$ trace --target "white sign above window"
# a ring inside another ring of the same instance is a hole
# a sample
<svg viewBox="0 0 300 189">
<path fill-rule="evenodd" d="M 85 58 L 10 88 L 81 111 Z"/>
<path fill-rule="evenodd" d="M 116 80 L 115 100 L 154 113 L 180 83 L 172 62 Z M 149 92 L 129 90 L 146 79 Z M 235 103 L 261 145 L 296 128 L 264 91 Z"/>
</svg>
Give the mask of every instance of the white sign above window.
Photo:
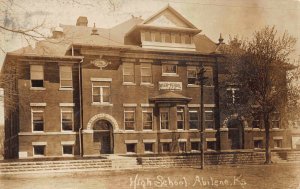
<svg viewBox="0 0 300 189">
<path fill-rule="evenodd" d="M 159 82 L 159 90 L 182 90 L 182 82 Z"/>
</svg>

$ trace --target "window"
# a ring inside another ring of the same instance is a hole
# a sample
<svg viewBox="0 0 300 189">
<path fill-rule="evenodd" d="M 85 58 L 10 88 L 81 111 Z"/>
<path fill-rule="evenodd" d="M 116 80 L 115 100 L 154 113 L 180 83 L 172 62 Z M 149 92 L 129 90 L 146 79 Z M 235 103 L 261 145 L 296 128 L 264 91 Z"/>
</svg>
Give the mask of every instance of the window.
<svg viewBox="0 0 300 189">
<path fill-rule="evenodd" d="M 177 129 L 184 129 L 184 107 L 177 107 Z"/>
<path fill-rule="evenodd" d="M 276 111 L 272 113 L 271 112 L 270 118 L 271 116 L 271 120 L 272 128 L 278 129 L 279 127 L 280 129 L 280 113 Z"/>
<path fill-rule="evenodd" d="M 41 65 L 30 65 L 30 75 L 31 83 L 31 87 L 44 87 L 44 73 L 43 66 Z"/>
<path fill-rule="evenodd" d="M 62 148 L 63 155 L 73 155 L 73 145 L 63 145 Z"/>
<path fill-rule="evenodd" d="M 167 43 L 171 43 L 172 42 L 171 39 L 171 34 L 169 33 L 165 33 L 165 42 Z"/>
<path fill-rule="evenodd" d="M 191 150 L 192 152 L 196 152 L 200 151 L 200 142 L 196 141 L 198 142 L 191 142 Z"/>
<path fill-rule="evenodd" d="M 136 153 L 136 144 L 134 143 L 128 143 L 130 144 L 126 144 L 126 147 L 127 153 Z"/>
<path fill-rule="evenodd" d="M 197 79 L 197 71 L 196 67 L 189 67 L 191 66 L 187 67 L 187 72 L 188 84 L 191 85 L 196 85 Z"/>
<path fill-rule="evenodd" d="M 216 149 L 216 142 L 214 141 L 207 141 L 207 150 L 210 151 L 215 151 Z"/>
<path fill-rule="evenodd" d="M 239 95 L 240 91 L 239 88 L 235 87 L 230 87 L 228 88 L 227 89 L 227 103 L 234 104 L 239 104 L 240 102 L 240 93 Z"/>
<path fill-rule="evenodd" d="M 164 76 L 164 74 L 169 75 L 177 75 L 177 65 L 175 64 L 163 64 L 162 67 L 162 72 Z"/>
<path fill-rule="evenodd" d="M 134 76 L 135 78 L 134 73 L 134 63 L 124 63 L 123 66 L 123 82 L 126 83 L 134 83 L 135 81 Z"/>
<path fill-rule="evenodd" d="M 144 143 L 144 149 L 145 153 L 153 153 L 154 152 L 153 147 L 153 143 Z"/>
<path fill-rule="evenodd" d="M 32 130 L 35 131 L 44 131 L 44 110 L 42 109 L 33 109 L 32 112 Z"/>
<path fill-rule="evenodd" d="M 152 41 L 151 38 L 151 33 L 149 32 L 145 32 L 145 41 Z"/>
<path fill-rule="evenodd" d="M 204 85 L 207 86 L 213 86 L 213 71 L 211 67 L 205 67 L 204 77 L 208 78 L 204 81 Z"/>
<path fill-rule="evenodd" d="M 157 32 L 155 34 L 155 42 L 162 42 L 161 35 L 161 33 Z"/>
<path fill-rule="evenodd" d="M 124 111 L 124 120 L 125 130 L 134 130 L 135 128 L 135 108 L 133 107 L 131 108 L 125 108 Z"/>
<path fill-rule="evenodd" d="M 152 130 L 153 114 L 153 109 L 151 108 L 144 108 L 142 111 L 143 126 L 143 130 Z"/>
<path fill-rule="evenodd" d="M 182 152 L 186 152 L 186 142 L 179 142 L 179 152 L 184 153 Z"/>
<path fill-rule="evenodd" d="M 191 36 L 187 35 L 185 35 L 185 44 L 191 44 Z"/>
<path fill-rule="evenodd" d="M 93 103 L 110 103 L 111 96 L 110 95 L 111 82 L 105 81 L 92 81 L 92 97 Z"/>
<path fill-rule="evenodd" d="M 61 123 L 62 131 L 73 131 L 73 108 L 62 108 L 61 111 Z"/>
<path fill-rule="evenodd" d="M 274 148 L 281 148 L 282 146 L 282 140 L 280 139 L 274 139 Z"/>
<path fill-rule="evenodd" d="M 197 108 L 192 109 L 191 107 L 189 110 L 189 129 L 198 129 L 199 127 L 199 113 Z"/>
<path fill-rule="evenodd" d="M 37 156 L 44 156 L 45 154 L 45 145 L 36 145 L 34 146 L 33 147 L 33 152 L 34 154 L 32 155 Z"/>
<path fill-rule="evenodd" d="M 151 64 L 141 64 L 141 83 L 152 83 L 152 73 Z"/>
<path fill-rule="evenodd" d="M 259 149 L 263 148 L 263 144 L 262 140 L 254 140 L 254 147 L 255 149 Z"/>
<path fill-rule="evenodd" d="M 171 152 L 171 143 L 165 142 L 163 143 L 162 144 L 162 150 L 163 154 L 165 152 Z"/>
<path fill-rule="evenodd" d="M 60 66 L 60 87 L 63 88 L 72 88 L 72 67 L 70 66 Z"/>
<path fill-rule="evenodd" d="M 160 122 L 161 130 L 165 129 L 169 129 L 169 110 L 167 109 L 161 109 L 160 116 Z"/>
<path fill-rule="evenodd" d="M 214 129 L 214 113 L 212 108 L 208 109 L 207 107 L 204 112 L 204 116 L 205 126 L 206 129 Z"/>
<path fill-rule="evenodd" d="M 181 38 L 180 34 L 175 34 L 175 43 L 181 43 Z"/>
</svg>

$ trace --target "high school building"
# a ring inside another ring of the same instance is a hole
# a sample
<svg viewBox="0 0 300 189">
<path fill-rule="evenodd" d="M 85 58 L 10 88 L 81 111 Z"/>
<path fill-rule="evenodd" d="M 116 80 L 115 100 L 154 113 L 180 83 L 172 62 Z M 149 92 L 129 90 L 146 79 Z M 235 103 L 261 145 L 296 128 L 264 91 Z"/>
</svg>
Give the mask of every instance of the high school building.
<svg viewBox="0 0 300 189">
<path fill-rule="evenodd" d="M 206 68 L 203 102 L 203 115 L 205 131 L 205 151 L 254 150 L 265 148 L 264 129 L 260 127 L 260 120 L 257 116 L 244 117 L 238 113 L 230 116 L 226 115 L 226 108 L 221 104 L 230 103 L 239 103 L 238 88 L 228 85 L 227 91 L 228 97 L 226 103 L 220 100 L 220 80 L 222 73 L 222 55 L 219 51 L 219 46 L 224 44 L 222 38 L 216 43 L 209 39 L 195 26 L 169 5 L 146 20 L 134 16 L 127 21 L 108 29 L 88 27 L 88 18 L 79 16 L 76 25 L 61 25 L 53 30 L 53 36 L 36 44 L 35 48 L 26 47 L 7 54 L 2 71 L 5 76 L 11 78 L 9 84 L 5 89 L 5 158 L 16 158 L 79 156 L 98 156 L 102 154 L 131 154 L 196 153 L 200 151 L 200 88 L 197 81 L 197 74 L 201 65 Z M 280 112 L 276 112 L 272 118 L 271 147 L 275 149 L 291 148 L 291 142 L 280 118 Z"/>
</svg>

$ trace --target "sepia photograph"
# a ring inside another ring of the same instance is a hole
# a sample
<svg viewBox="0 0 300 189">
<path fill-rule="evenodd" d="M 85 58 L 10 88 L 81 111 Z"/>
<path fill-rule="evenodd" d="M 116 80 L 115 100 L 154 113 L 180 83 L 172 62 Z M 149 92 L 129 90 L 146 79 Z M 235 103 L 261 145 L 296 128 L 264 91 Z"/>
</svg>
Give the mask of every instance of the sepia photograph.
<svg viewBox="0 0 300 189">
<path fill-rule="evenodd" d="M 64 0 L 0 0 L 0 189 L 7 189 L 218 189 L 300 189 L 300 0 Z"/>
</svg>

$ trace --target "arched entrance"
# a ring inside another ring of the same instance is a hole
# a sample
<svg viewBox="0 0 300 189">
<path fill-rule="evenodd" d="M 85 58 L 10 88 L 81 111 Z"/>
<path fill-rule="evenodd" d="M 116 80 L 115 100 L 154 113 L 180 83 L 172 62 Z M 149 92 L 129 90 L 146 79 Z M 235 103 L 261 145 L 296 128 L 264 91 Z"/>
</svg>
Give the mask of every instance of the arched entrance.
<svg viewBox="0 0 300 189">
<path fill-rule="evenodd" d="M 99 143 L 99 150 L 100 154 L 109 154 L 113 153 L 113 129 L 112 125 L 109 121 L 101 119 L 94 122 L 94 123 L 92 127 L 93 129 L 93 142 L 98 143 Z"/>
<path fill-rule="evenodd" d="M 228 136 L 229 142 L 231 149 L 243 149 L 244 145 L 244 143 L 243 138 L 244 140 L 243 131 L 243 124 L 242 120 L 235 118 L 237 119 L 231 119 L 229 120 L 227 125 L 228 129 Z"/>
</svg>

